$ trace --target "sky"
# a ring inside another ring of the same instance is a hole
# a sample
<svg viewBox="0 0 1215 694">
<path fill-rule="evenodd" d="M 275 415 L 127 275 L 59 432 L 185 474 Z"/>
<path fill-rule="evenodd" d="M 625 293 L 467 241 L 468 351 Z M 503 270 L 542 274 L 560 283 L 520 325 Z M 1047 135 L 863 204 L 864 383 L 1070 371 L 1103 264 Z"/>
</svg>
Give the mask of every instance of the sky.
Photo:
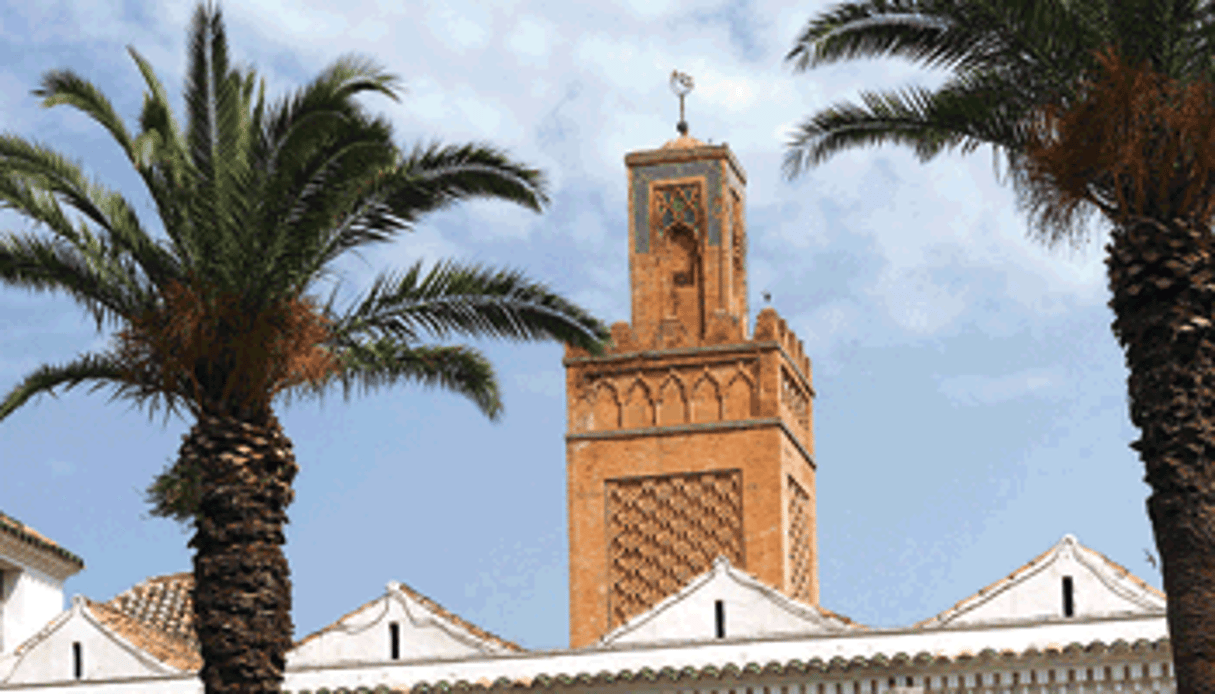
<svg viewBox="0 0 1215 694">
<path fill-rule="evenodd" d="M 549 176 L 552 204 L 541 215 L 500 202 L 476 201 L 430 215 L 398 240 L 337 263 L 342 308 L 383 271 L 447 258 L 520 268 L 610 322 L 629 319 L 625 153 L 658 147 L 674 137 L 679 105 L 666 83 L 673 68 L 694 76 L 685 108 L 693 137 L 730 146 L 747 173 L 751 321 L 765 293 L 803 341 L 814 368 L 820 601 L 826 607 L 872 627 L 900 627 L 930 617 L 1025 563 L 1069 533 L 1159 588 L 1142 465 L 1128 445 L 1137 435 L 1126 414 L 1126 367 L 1111 331 L 1103 262 L 1105 227 L 1095 222 L 1093 241 L 1077 250 L 1049 249 L 1028 238 L 1010 186 L 996 178 L 991 150 L 943 154 L 926 165 L 896 145 L 844 153 L 790 182 L 780 174 L 786 140 L 798 121 L 866 90 L 940 84 L 945 76 L 894 60 L 855 61 L 798 74 L 783 60 L 800 29 L 829 3 L 654 1 L 619 2 L 418 2 L 246 0 L 223 7 L 233 57 L 264 74 L 274 96 L 304 83 L 345 53 L 369 55 L 402 78 L 401 101 L 368 96 L 365 106 L 392 119 L 400 144 L 490 142 Z M 476 342 L 494 361 L 504 390 L 505 415 L 494 424 L 456 395 L 404 385 L 343 401 L 340 391 L 276 409 L 300 464 L 286 550 L 293 572 L 295 636 L 302 637 L 383 593 L 387 581 L 402 581 L 470 621 L 528 648 L 553 649 L 568 645 L 564 379 L 560 345 Z M 66 592 L 105 601 L 147 577 L 191 569 L 187 527 L 150 516 L 141 491 L 175 455 L 191 421 L 154 415 L 84 387 L 29 403 L 0 424 L 0 508 L 84 558 L 86 569 L 66 582 Z M 0 130 L 50 144 L 129 197 L 152 220 L 151 201 L 117 147 L 100 127 L 67 107 L 44 110 L 30 93 L 45 70 L 71 68 L 98 84 L 133 128 L 144 86 L 124 47 L 131 44 L 150 60 L 179 105 L 190 2 L 49 1 L 0 5 Z M 111 338 L 67 297 L 0 286 L 0 391 L 7 392 L 37 366 L 104 349 Z M 28 223 L 5 211 L 0 230 L 26 230 Z"/>
</svg>

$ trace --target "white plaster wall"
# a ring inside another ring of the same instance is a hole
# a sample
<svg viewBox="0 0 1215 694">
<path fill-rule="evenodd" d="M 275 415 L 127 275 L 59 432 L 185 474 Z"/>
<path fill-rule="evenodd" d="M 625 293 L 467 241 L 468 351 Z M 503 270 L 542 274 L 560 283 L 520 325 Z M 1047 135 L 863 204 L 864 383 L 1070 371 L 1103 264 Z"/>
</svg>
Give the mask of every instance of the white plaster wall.
<svg viewBox="0 0 1215 694">
<path fill-rule="evenodd" d="M 81 642 L 83 667 L 82 679 L 108 679 L 132 677 L 144 677 L 165 674 L 165 670 L 140 659 L 132 650 L 114 639 L 89 619 L 78 609 L 73 609 L 65 620 L 21 655 L 6 684 L 36 683 L 74 680 L 72 642 Z"/>
<path fill-rule="evenodd" d="M 1100 616 L 1131 612 L 1143 612 L 1153 609 L 1163 611 L 1166 605 L 1162 597 L 1153 596 L 1119 576 L 1098 558 L 1084 555 L 1065 545 L 1053 560 L 1036 569 L 1031 569 L 1025 579 L 1006 587 L 949 622 L 953 624 L 972 624 L 1011 619 L 1029 619 L 1045 617 L 1063 617 L 1063 578 L 1071 575 L 1073 583 L 1073 604 L 1075 617 Z"/>
<path fill-rule="evenodd" d="M 722 600 L 724 605 L 726 638 L 750 638 L 794 634 L 812 634 L 828 632 L 817 621 L 807 615 L 794 613 L 758 589 L 741 584 L 722 571 L 718 571 L 709 581 L 686 594 L 648 619 L 612 640 L 612 644 L 636 644 L 669 641 L 711 640 L 716 638 L 716 600 Z"/>
<path fill-rule="evenodd" d="M 461 638 L 457 628 L 444 629 L 436 619 L 419 604 L 400 592 L 392 591 L 343 620 L 334 628 L 321 634 L 288 653 L 287 666 L 313 667 L 339 663 L 366 662 L 390 662 L 389 624 L 395 622 L 400 628 L 400 659 L 408 660 L 461 657 L 483 653 L 471 638 Z"/>
<path fill-rule="evenodd" d="M 348 687 L 386 685 L 409 687 L 418 682 L 495 680 L 500 677 L 521 678 L 546 675 L 633 671 L 648 667 L 654 670 L 712 665 L 780 662 L 860 656 L 929 653 L 954 656 L 963 652 L 978 653 L 985 649 L 1023 651 L 1032 646 L 1040 650 L 1050 647 L 1061 648 L 1075 642 L 1086 644 L 1099 639 L 1107 644 L 1119 639 L 1132 643 L 1141 638 L 1153 640 L 1168 636 L 1164 616 L 1157 617 L 963 629 L 901 630 L 773 640 L 715 640 L 696 644 L 532 653 L 468 659 L 438 660 L 329 669 L 299 667 L 288 673 L 288 687 L 293 690 L 341 686 Z"/>
<path fill-rule="evenodd" d="M 1061 647 L 1073 642 L 1153 640 L 1166 636 L 1164 617 L 1154 617 L 968 629 L 908 630 L 757 641 L 713 641 L 697 644 L 530 653 L 483 657 L 327 667 L 288 666 L 284 688 L 291 690 L 386 685 L 407 688 L 419 682 L 495 680 L 500 677 L 517 678 L 547 675 L 609 672 L 691 666 L 778 662 L 842 656 L 928 652 L 953 655 L 966 651 L 977 653 L 986 648 L 1022 650 L 1028 648 Z M 25 687 L 0 685 L 0 691 L 28 691 L 43 694 L 194 694 L 203 691 L 197 679 L 191 676 L 139 680 L 121 680 L 82 687 L 78 685 Z M 1160 688 L 1152 691 L 1170 691 L 1171 679 L 1161 674 L 1162 654 L 1152 654 L 1152 669 Z M 839 673 L 827 679 L 877 678 L 883 692 L 887 690 L 884 676 L 900 676 L 896 670 L 880 675 Z M 946 669 L 953 672 L 974 672 L 976 667 L 956 662 Z M 1047 661 L 1037 660 L 1034 669 L 1051 668 Z M 704 684 L 705 688 L 720 690 L 721 686 L 711 681 Z M 656 682 L 652 689 L 671 689 L 669 685 Z M 1143 663 L 1142 657 L 1131 656 L 1127 663 Z M 1108 663 L 1124 662 L 1116 657 L 1102 660 Z M 1121 677 L 1121 667 L 1114 669 L 1115 680 Z M 698 685 L 691 683 L 683 689 L 695 691 Z M 1007 684 L 992 690 L 1007 691 Z M 822 681 L 825 676 L 817 675 L 812 681 Z M 620 690 L 610 685 L 603 690 Z"/>
<path fill-rule="evenodd" d="M 48 624 L 64 610 L 62 582 L 28 567 L 18 570 L 6 569 L 4 575 L 3 605 L 0 620 L 0 652 L 11 651 Z"/>
</svg>

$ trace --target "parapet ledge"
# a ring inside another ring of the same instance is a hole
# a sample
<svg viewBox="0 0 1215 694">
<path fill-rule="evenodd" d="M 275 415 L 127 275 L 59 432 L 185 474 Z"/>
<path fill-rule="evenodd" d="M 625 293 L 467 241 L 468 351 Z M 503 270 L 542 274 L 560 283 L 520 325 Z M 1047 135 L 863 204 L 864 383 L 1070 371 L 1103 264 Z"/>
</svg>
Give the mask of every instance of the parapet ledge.
<svg viewBox="0 0 1215 694">
<path fill-rule="evenodd" d="M 753 340 L 759 341 L 775 341 L 779 343 L 801 371 L 808 379 L 811 373 L 810 361 L 804 350 L 804 344 L 788 326 L 785 320 L 779 316 L 772 307 L 762 309 L 757 317 Z"/>
<path fill-rule="evenodd" d="M 709 318 L 705 340 L 692 344 L 680 344 L 675 347 L 700 347 L 720 345 L 745 344 L 752 342 L 777 342 L 805 377 L 810 379 L 811 363 L 805 352 L 803 343 L 773 308 L 762 309 L 757 318 L 754 334 L 750 340 L 745 339 L 742 323 L 736 318 L 723 312 L 717 312 Z M 630 324 L 624 321 L 618 321 L 611 326 L 611 344 L 606 346 L 604 355 L 608 356 L 633 353 L 663 348 L 661 346 L 644 344 Z M 591 356 L 586 350 L 566 345 L 565 358 L 583 358 Z"/>
</svg>

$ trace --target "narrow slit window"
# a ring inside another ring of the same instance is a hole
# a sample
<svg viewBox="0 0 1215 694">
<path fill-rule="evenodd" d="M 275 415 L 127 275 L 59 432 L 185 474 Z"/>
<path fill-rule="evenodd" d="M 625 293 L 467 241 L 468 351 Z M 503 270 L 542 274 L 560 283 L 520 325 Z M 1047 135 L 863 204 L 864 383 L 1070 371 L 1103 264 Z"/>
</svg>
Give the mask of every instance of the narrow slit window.
<svg viewBox="0 0 1215 694">
<path fill-rule="evenodd" d="M 390 659 L 395 661 L 400 659 L 400 627 L 398 622 L 389 622 L 390 653 Z"/>
<path fill-rule="evenodd" d="M 716 635 L 717 638 L 725 638 L 725 608 L 724 601 L 720 600 L 715 600 L 715 613 Z"/>
<path fill-rule="evenodd" d="M 1074 616 L 1074 588 L 1072 576 L 1063 576 L 1062 582 L 1063 613 L 1065 617 L 1070 617 Z"/>
<path fill-rule="evenodd" d="M 78 641 L 72 643 L 73 665 L 73 675 L 74 679 L 78 680 L 82 679 L 83 673 L 83 659 L 82 644 Z"/>
</svg>

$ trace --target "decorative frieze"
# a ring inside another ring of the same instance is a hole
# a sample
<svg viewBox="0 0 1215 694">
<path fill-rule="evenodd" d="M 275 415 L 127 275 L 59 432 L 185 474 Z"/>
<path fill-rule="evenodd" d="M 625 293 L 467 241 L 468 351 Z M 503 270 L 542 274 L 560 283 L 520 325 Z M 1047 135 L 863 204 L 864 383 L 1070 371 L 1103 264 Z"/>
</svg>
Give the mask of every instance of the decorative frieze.
<svg viewBox="0 0 1215 694">
<path fill-rule="evenodd" d="M 584 373 L 580 393 L 571 413 L 571 433 L 625 429 L 747 419 L 755 415 L 755 401 L 758 360 L 751 358 L 707 367 L 702 365 L 649 371 Z"/>
</svg>

